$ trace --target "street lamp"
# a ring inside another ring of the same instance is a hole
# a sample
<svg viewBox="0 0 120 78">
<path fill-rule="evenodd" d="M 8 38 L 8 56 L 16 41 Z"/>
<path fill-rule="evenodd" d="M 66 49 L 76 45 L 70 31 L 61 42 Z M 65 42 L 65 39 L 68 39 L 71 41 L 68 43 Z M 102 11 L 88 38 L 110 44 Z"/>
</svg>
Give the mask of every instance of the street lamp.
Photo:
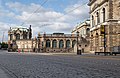
<svg viewBox="0 0 120 78">
<path fill-rule="evenodd" d="M 38 36 L 38 52 L 40 52 L 40 38 Z"/>
<path fill-rule="evenodd" d="M 79 54 L 78 51 L 78 42 L 79 32 L 78 31 L 76 32 L 77 36 L 77 54 Z"/>
<path fill-rule="evenodd" d="M 38 52 L 40 52 L 40 33 L 38 33 Z"/>
</svg>

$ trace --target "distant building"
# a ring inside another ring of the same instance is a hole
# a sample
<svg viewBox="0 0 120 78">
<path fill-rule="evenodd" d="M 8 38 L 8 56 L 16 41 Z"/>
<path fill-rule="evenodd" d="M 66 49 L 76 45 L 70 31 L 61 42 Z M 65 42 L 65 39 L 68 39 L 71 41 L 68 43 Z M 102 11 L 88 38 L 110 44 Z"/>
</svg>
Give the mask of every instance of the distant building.
<svg viewBox="0 0 120 78">
<path fill-rule="evenodd" d="M 29 29 L 25 28 L 16 27 L 14 28 L 10 28 L 10 30 L 8 32 L 8 40 L 25 40 L 33 38 L 32 37 L 32 32 L 31 25 Z"/>
<path fill-rule="evenodd" d="M 80 36 L 78 43 L 79 50 L 81 50 L 83 52 L 89 52 L 90 48 L 90 20 L 88 20 L 84 21 L 84 22 L 79 24 L 73 29 L 71 33 L 73 34 L 77 34 L 75 33 L 79 32 L 79 36 Z M 76 45 L 76 47 L 77 47 L 77 46 Z"/>
<path fill-rule="evenodd" d="M 8 32 L 8 39 L 9 49 L 7 50 L 11 51 L 12 48 L 12 51 L 27 51 L 44 53 L 44 52 L 51 53 L 70 53 L 77 52 L 76 46 L 77 48 L 77 42 L 81 44 L 80 45 L 78 46 L 78 50 L 83 50 L 81 51 L 86 52 L 85 48 L 83 48 L 82 49 L 83 45 L 81 46 L 79 46 L 84 42 L 84 45 L 84 47 L 88 47 L 90 45 L 86 45 L 88 44 L 88 41 L 84 38 L 80 36 L 78 36 L 75 34 L 67 34 L 61 33 L 45 34 L 41 34 L 39 33 L 37 37 L 36 39 L 36 36 L 33 40 L 32 37 L 32 30 L 30 25 L 30 28 L 26 29 L 28 28 L 10 28 L 10 30 Z M 82 40 L 83 41 L 82 43 L 80 40 Z"/>
<path fill-rule="evenodd" d="M 88 35 L 89 37 L 90 31 L 90 20 L 87 20 L 79 24 L 73 29 L 71 33 L 74 34 L 76 34 L 77 30 L 78 31 L 80 36 L 86 38 Z"/>
<path fill-rule="evenodd" d="M 35 48 L 35 41 L 36 40 L 32 39 L 32 33 L 31 24 L 30 26 L 27 30 L 27 28 L 22 28 L 18 27 L 14 28 L 10 28 L 10 30 L 8 32 L 8 48 L 9 50 L 13 48 L 17 49 L 15 50 L 19 50 L 23 51 L 21 50 L 28 51 L 33 51 L 33 48 Z"/>
<path fill-rule="evenodd" d="M 91 42 L 90 40 L 91 44 L 90 42 L 91 46 L 90 51 L 93 52 L 105 52 L 103 51 L 112 52 L 120 52 L 120 0 L 89 0 L 89 4 L 88 4 L 90 7 L 90 26 L 91 26 L 90 30 L 91 34 L 90 32 Z"/>
<path fill-rule="evenodd" d="M 76 44 L 76 40 L 77 38 L 76 34 L 67 34 L 61 33 L 45 34 L 38 34 L 38 37 L 33 39 L 32 38 L 32 30 L 30 25 L 30 28 L 26 29 L 28 28 L 10 28 L 10 30 L 8 32 L 8 39 L 9 49 L 7 50 L 12 51 L 25 51 L 29 52 L 27 51 L 38 52 L 59 52 L 57 53 L 62 52 L 74 52 L 74 45 Z"/>
<path fill-rule="evenodd" d="M 40 52 L 54 52 L 52 53 L 57 52 L 59 53 L 60 52 L 66 52 L 71 53 L 69 52 L 74 52 L 74 47 L 76 43 L 76 38 L 77 40 L 76 34 L 70 34 L 58 33 L 55 33 L 51 34 L 38 34 L 38 49 L 40 49 Z"/>
</svg>

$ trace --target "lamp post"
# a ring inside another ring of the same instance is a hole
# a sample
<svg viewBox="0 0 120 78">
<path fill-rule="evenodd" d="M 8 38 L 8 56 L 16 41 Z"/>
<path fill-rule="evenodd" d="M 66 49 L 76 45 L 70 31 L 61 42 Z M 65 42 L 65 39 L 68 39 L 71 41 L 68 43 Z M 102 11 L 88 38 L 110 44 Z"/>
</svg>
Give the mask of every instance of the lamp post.
<svg viewBox="0 0 120 78">
<path fill-rule="evenodd" d="M 40 52 L 40 40 L 38 36 L 38 52 Z"/>
<path fill-rule="evenodd" d="M 40 52 L 40 33 L 38 33 L 38 52 Z"/>
<path fill-rule="evenodd" d="M 77 36 L 77 56 L 79 54 L 78 51 L 78 42 L 79 32 L 78 31 L 76 32 Z"/>
</svg>

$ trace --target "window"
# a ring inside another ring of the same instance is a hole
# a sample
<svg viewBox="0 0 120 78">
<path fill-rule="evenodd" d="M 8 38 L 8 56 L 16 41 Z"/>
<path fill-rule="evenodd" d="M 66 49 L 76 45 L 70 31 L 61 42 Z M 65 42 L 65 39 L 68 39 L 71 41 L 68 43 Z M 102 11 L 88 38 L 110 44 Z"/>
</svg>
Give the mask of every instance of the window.
<svg viewBox="0 0 120 78">
<path fill-rule="evenodd" d="M 47 40 L 46 43 L 46 48 L 50 48 L 50 40 Z"/>
<path fill-rule="evenodd" d="M 105 22 L 105 8 L 103 8 L 103 22 Z"/>
<path fill-rule="evenodd" d="M 86 34 L 89 34 L 90 33 L 90 29 L 88 27 L 86 30 Z"/>
<path fill-rule="evenodd" d="M 74 48 L 75 43 L 76 45 L 76 40 L 73 40 L 72 43 L 72 48 Z"/>
<path fill-rule="evenodd" d="M 57 48 L 57 41 L 55 40 L 53 40 L 52 44 L 53 48 Z"/>
<path fill-rule="evenodd" d="M 14 39 L 13 38 L 13 35 L 11 33 L 10 35 L 10 40 Z"/>
<path fill-rule="evenodd" d="M 97 24 L 101 23 L 100 22 L 100 19 L 98 11 L 97 13 Z"/>
<path fill-rule="evenodd" d="M 92 27 L 94 27 L 94 16 L 92 14 Z"/>
<path fill-rule="evenodd" d="M 16 40 L 20 40 L 20 34 L 16 34 Z"/>
<path fill-rule="evenodd" d="M 42 48 L 44 46 L 44 42 L 42 42 Z"/>
<path fill-rule="evenodd" d="M 23 37 L 23 39 L 27 39 L 27 34 L 24 34 Z"/>
<path fill-rule="evenodd" d="M 63 48 L 64 47 L 64 43 L 63 40 L 60 40 L 59 43 L 59 48 Z"/>
<path fill-rule="evenodd" d="M 70 48 L 70 40 L 67 40 L 66 43 L 66 47 L 69 48 Z"/>
</svg>

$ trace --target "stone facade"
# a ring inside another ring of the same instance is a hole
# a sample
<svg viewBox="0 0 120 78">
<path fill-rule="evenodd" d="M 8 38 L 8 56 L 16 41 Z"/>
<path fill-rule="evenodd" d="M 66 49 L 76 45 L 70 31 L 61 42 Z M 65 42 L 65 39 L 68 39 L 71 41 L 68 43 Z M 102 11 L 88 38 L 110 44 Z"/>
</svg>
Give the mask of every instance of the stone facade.
<svg viewBox="0 0 120 78">
<path fill-rule="evenodd" d="M 84 21 L 84 22 L 77 25 L 76 28 L 73 29 L 71 33 L 74 34 L 76 34 L 76 32 L 79 32 L 79 35 L 80 37 L 78 41 L 78 46 L 79 50 L 81 50 L 83 52 L 89 52 L 90 48 L 90 36 L 89 38 L 90 34 L 90 20 L 88 20 Z M 77 48 L 77 45 L 76 46 Z"/>
<path fill-rule="evenodd" d="M 107 52 L 111 52 L 115 51 L 116 52 L 120 52 L 120 0 L 89 0 L 89 4 L 88 4 L 90 7 L 90 26 L 91 24 L 90 33 L 91 31 L 90 36 L 91 37 L 90 44 L 91 44 L 90 51 L 93 52 L 102 52 L 106 51 Z M 103 34 L 102 31 L 102 25 L 103 27 L 105 32 Z"/>
<path fill-rule="evenodd" d="M 33 40 L 31 37 L 33 37 L 29 35 L 32 35 L 32 31 L 31 26 L 29 29 L 25 28 L 10 28 L 10 30 L 8 32 L 8 37 L 9 49 L 7 50 L 11 51 L 10 50 L 15 48 L 15 51 L 33 52 L 41 52 L 41 53 L 45 52 L 49 53 L 50 52 L 56 53 L 56 52 L 60 53 L 58 52 L 74 52 L 74 47 L 76 43 L 77 38 L 76 34 L 67 34 L 61 33 L 45 34 L 38 34 L 38 35 L 37 39 L 36 36 Z M 30 30 L 31 32 L 29 32 Z M 25 33 L 27 34 L 24 34 Z"/>
<path fill-rule="evenodd" d="M 16 50 L 25 51 L 33 51 L 33 49 L 35 46 L 35 41 L 36 40 L 32 39 L 32 32 L 31 25 L 28 29 L 26 28 L 17 27 L 15 28 L 10 28 L 10 30 L 8 32 L 8 50 L 10 51 L 11 48 L 11 52 L 13 48 L 16 48 Z"/>
<path fill-rule="evenodd" d="M 40 49 L 40 52 L 54 52 L 52 53 L 57 52 L 74 52 L 74 46 L 76 43 L 77 36 L 74 34 L 70 34 L 58 33 L 55 33 L 51 34 L 42 34 L 40 35 L 39 33 L 38 38 L 38 46 L 39 48 L 37 49 Z"/>
<path fill-rule="evenodd" d="M 25 39 L 23 40 L 27 39 L 31 39 L 32 37 L 32 32 L 31 25 L 29 29 L 25 28 L 17 27 L 13 28 L 9 28 L 11 29 L 8 31 L 8 40 L 21 40 Z"/>
<path fill-rule="evenodd" d="M 90 20 L 86 20 L 86 21 L 79 24 L 73 29 L 71 33 L 74 34 L 76 34 L 77 30 L 78 31 L 80 36 L 86 38 L 88 35 L 89 37 L 90 31 Z"/>
</svg>

